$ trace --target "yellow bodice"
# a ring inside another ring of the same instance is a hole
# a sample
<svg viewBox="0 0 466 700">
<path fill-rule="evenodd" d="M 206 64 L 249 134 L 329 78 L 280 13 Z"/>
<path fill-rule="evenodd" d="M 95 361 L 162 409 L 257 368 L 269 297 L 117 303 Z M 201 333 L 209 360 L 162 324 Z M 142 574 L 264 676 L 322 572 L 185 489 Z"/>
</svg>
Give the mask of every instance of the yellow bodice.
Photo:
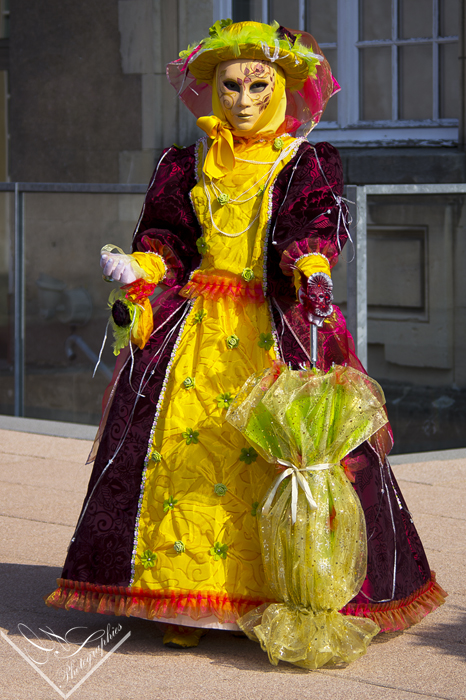
<svg viewBox="0 0 466 700">
<path fill-rule="evenodd" d="M 277 176 L 295 154 L 302 140 L 284 134 L 279 141 L 241 141 L 235 144 L 236 165 L 232 172 L 217 180 L 211 180 L 201 171 L 207 151 L 207 138 L 201 139 L 197 145 L 197 183 L 191 191 L 191 199 L 203 232 L 200 249 L 203 254 L 200 270 L 205 273 L 214 272 L 241 276 L 245 270 L 252 270 L 255 280 L 261 280 L 263 276 L 264 246 L 271 207 L 271 188 Z M 222 204 L 221 199 L 228 201 Z"/>
</svg>

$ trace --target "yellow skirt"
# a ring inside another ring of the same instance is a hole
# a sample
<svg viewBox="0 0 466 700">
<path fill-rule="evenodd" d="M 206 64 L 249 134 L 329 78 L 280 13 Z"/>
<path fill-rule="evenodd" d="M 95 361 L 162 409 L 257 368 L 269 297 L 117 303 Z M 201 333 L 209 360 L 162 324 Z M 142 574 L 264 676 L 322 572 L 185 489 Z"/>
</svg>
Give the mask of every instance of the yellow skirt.
<svg viewBox="0 0 466 700">
<path fill-rule="evenodd" d="M 275 467 L 264 460 L 251 448 L 242 435 L 224 420 L 228 406 L 251 374 L 272 365 L 275 358 L 269 309 L 266 302 L 240 303 L 227 295 L 216 301 L 197 297 L 184 327 L 167 381 L 163 402 L 153 437 L 152 456 L 146 469 L 133 558 L 133 587 L 151 592 L 157 601 L 154 617 L 176 618 L 184 624 L 190 621 L 215 620 L 213 626 L 226 626 L 260 603 L 272 600 L 264 578 L 256 516 L 256 509 L 275 477 Z"/>
</svg>

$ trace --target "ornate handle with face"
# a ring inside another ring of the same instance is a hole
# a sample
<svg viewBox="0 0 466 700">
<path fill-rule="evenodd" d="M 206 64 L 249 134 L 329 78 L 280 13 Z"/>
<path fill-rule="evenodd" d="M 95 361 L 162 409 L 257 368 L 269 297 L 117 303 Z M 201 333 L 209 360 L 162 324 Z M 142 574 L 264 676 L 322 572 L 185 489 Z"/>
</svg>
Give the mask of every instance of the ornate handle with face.
<svg viewBox="0 0 466 700">
<path fill-rule="evenodd" d="M 315 272 L 308 279 L 301 272 L 301 286 L 298 292 L 298 299 L 301 306 L 301 310 L 305 319 L 316 326 L 321 327 L 325 318 L 333 312 L 333 284 L 331 278 L 326 274 L 322 272 Z"/>
</svg>

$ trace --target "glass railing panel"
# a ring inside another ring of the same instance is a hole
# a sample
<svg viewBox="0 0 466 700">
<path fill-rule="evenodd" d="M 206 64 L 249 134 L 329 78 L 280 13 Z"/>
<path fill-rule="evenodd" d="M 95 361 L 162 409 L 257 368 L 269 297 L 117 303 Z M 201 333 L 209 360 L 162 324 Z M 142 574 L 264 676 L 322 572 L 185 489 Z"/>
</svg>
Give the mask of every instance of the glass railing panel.
<svg viewBox="0 0 466 700">
<path fill-rule="evenodd" d="M 126 252 L 130 251 L 132 235 L 143 201 L 143 195 L 46 193 L 25 193 L 24 203 L 25 267 L 25 416 L 53 420 L 99 424 L 102 396 L 112 374 L 115 360 L 111 347 L 112 335 L 110 330 L 100 366 L 93 379 L 95 360 L 100 350 L 109 314 L 107 299 L 113 286 L 103 281 L 99 263 L 101 247 L 108 243 L 118 245 Z"/>
<path fill-rule="evenodd" d="M 466 332 L 464 266 L 466 262 L 466 198 L 462 195 L 416 195 L 412 196 L 372 196 L 368 197 L 367 222 L 368 357 L 368 372 L 383 385 L 395 438 L 395 452 L 413 452 L 466 446 L 466 357 L 463 349 Z"/>
<path fill-rule="evenodd" d="M 14 200 L 12 193 L 0 192 L 0 413 L 13 416 L 14 410 L 14 373 L 13 369 L 14 357 L 14 297 L 13 290 L 14 278 L 13 265 L 14 237 L 13 224 Z"/>
</svg>

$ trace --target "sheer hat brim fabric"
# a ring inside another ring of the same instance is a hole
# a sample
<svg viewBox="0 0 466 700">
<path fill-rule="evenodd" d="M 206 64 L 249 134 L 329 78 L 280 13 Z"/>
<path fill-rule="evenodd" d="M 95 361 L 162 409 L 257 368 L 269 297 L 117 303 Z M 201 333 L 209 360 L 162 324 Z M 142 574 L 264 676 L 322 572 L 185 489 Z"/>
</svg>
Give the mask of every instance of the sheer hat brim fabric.
<svg viewBox="0 0 466 700">
<path fill-rule="evenodd" d="M 314 56 L 319 56 L 319 62 L 314 62 L 311 70 L 308 62 L 306 66 L 307 74 L 302 66 L 301 79 L 290 86 L 289 74 L 292 67 L 289 62 L 275 60 L 287 77 L 286 90 L 287 103 L 285 125 L 286 131 L 301 136 L 310 132 L 320 120 L 330 97 L 340 90 L 340 86 L 332 75 L 331 68 L 314 38 L 309 34 L 279 27 L 290 36 L 299 36 L 300 45 L 306 45 Z M 196 59 L 202 50 L 202 44 L 193 48 L 188 55 L 169 63 L 166 70 L 167 78 L 189 110 L 198 118 L 212 113 L 212 80 L 209 72 L 205 70 L 206 80 L 199 78 L 199 64 Z M 208 65 L 213 65 L 213 73 L 217 64 L 225 60 L 240 59 L 265 60 L 272 61 L 273 57 L 269 47 L 263 46 L 260 57 L 257 44 L 237 44 L 236 49 L 239 55 L 230 56 L 224 47 L 219 48 L 216 55 L 210 50 L 210 61 Z M 226 47 L 231 54 L 232 47 Z M 204 50 L 204 58 L 208 52 Z M 193 68 L 197 75 L 192 73 Z"/>
</svg>

